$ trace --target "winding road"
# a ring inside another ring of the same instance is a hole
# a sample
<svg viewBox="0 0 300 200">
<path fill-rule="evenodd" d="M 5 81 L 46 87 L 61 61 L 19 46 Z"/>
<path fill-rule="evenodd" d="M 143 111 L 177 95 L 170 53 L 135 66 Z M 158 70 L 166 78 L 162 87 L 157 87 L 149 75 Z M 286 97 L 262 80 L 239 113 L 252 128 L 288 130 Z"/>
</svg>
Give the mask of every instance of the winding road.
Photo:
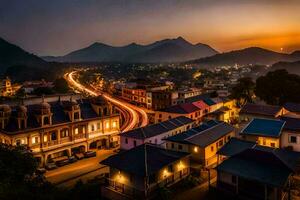
<svg viewBox="0 0 300 200">
<path fill-rule="evenodd" d="M 134 128 L 146 126 L 148 123 L 148 118 L 147 114 L 143 109 L 126 102 L 122 100 L 116 98 L 110 95 L 103 92 L 97 91 L 97 90 L 93 88 L 89 88 L 76 81 L 74 77 L 76 74 L 80 72 L 81 71 L 73 71 L 65 74 L 64 77 L 68 82 L 71 86 L 80 91 L 83 92 L 87 93 L 92 96 L 97 96 L 102 95 L 105 99 L 109 101 L 119 108 L 125 119 L 124 124 L 121 129 L 122 132 L 125 132 L 134 129 Z"/>
</svg>

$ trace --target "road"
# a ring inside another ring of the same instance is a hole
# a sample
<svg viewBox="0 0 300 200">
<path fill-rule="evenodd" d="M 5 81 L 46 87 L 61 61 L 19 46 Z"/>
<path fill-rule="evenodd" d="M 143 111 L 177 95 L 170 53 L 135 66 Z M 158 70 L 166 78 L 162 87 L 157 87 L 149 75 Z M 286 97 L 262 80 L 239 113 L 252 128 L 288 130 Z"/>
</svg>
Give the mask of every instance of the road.
<svg viewBox="0 0 300 200">
<path fill-rule="evenodd" d="M 121 109 L 125 112 L 129 114 L 126 118 L 124 123 L 127 125 L 123 127 L 122 132 L 125 132 L 133 129 L 137 127 L 142 127 L 147 125 L 148 123 L 148 118 L 147 114 L 143 109 L 138 107 L 119 99 L 115 98 L 114 97 L 102 92 L 98 91 L 97 90 L 93 88 L 89 88 L 76 81 L 74 78 L 75 74 L 79 72 L 80 71 L 72 71 L 71 73 L 67 73 L 64 77 L 68 81 L 70 85 L 78 90 L 89 94 L 92 96 L 97 96 L 101 95 L 106 99 Z"/>
<path fill-rule="evenodd" d="M 84 182 L 102 173 L 108 173 L 108 167 L 107 167 L 103 165 L 99 164 L 99 162 L 110 156 L 114 154 L 113 150 L 99 150 L 97 151 L 97 155 L 96 157 L 84 159 L 68 165 L 60 167 L 56 169 L 49 171 L 46 172 L 45 176 L 47 180 L 56 185 L 61 186 L 68 187 L 72 187 L 78 180 L 82 180 Z"/>
</svg>

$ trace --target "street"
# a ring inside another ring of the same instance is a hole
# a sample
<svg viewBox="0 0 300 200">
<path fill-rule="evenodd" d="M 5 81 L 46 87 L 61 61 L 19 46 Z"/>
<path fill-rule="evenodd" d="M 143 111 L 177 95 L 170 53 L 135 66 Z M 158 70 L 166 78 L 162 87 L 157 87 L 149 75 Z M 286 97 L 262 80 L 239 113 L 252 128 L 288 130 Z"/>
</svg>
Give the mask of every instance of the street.
<svg viewBox="0 0 300 200">
<path fill-rule="evenodd" d="M 96 176 L 101 174 L 102 173 L 108 173 L 108 167 L 107 167 L 103 165 L 99 164 L 100 161 L 114 154 L 113 150 L 99 150 L 97 151 L 97 155 L 96 157 L 88 158 L 83 159 L 71 164 L 64 166 L 58 168 L 50 171 L 47 171 L 45 175 L 46 179 L 50 182 L 59 186 L 71 187 L 72 186 L 80 179 L 84 182 L 95 177 Z"/>
</svg>

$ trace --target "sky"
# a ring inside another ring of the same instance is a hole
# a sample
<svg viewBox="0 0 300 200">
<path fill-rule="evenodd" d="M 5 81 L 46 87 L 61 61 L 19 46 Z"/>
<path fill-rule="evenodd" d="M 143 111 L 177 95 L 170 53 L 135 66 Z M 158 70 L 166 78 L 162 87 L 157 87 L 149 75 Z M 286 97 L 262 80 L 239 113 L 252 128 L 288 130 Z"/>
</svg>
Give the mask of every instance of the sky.
<svg viewBox="0 0 300 200">
<path fill-rule="evenodd" d="M 38 55 L 64 55 L 74 50 L 88 46 L 96 41 L 116 46 L 121 46 L 134 42 L 142 44 L 147 44 L 157 40 L 168 38 L 176 38 L 180 36 L 193 43 L 205 43 L 222 52 L 254 46 L 258 46 L 280 52 L 291 52 L 300 48 L 300 0 L 0 0 L 0 37 L 18 45 L 28 51 Z"/>
</svg>

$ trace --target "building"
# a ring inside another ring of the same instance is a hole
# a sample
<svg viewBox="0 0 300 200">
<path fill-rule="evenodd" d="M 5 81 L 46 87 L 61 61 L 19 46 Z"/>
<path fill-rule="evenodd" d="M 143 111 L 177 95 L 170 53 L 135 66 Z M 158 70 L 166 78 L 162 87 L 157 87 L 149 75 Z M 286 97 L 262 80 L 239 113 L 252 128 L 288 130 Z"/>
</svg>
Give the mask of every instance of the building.
<svg viewBox="0 0 300 200">
<path fill-rule="evenodd" d="M 47 102 L 43 99 L 37 104 L 13 106 L 3 105 L 0 106 L 0 141 L 12 145 L 26 145 L 33 153 L 36 158 L 40 161 L 41 165 L 60 159 L 65 159 L 75 153 L 87 151 L 91 148 L 108 148 L 119 144 L 119 114 L 116 114 L 112 105 L 101 97 L 91 99 L 86 99 L 74 101 L 72 98 L 68 101 L 63 101 L 59 100 L 54 102 Z"/>
<path fill-rule="evenodd" d="M 273 119 L 285 114 L 285 112 L 283 108 L 279 106 L 267 105 L 261 105 L 257 104 L 247 103 L 241 109 L 239 113 L 239 121 L 242 122 L 248 122 L 252 120 L 254 118 L 260 118 Z"/>
<path fill-rule="evenodd" d="M 205 168 L 210 168 L 215 166 L 218 162 L 217 151 L 233 137 L 235 137 L 235 131 L 234 127 L 227 123 L 214 121 L 210 121 L 197 127 L 196 127 L 182 133 L 166 138 L 166 148 L 172 150 L 191 153 L 191 159 L 196 162 L 201 164 Z"/>
<path fill-rule="evenodd" d="M 285 124 L 283 128 L 281 139 L 281 148 L 285 148 L 291 150 L 300 152 L 300 118 L 284 117 L 279 118 L 286 123 Z"/>
<path fill-rule="evenodd" d="M 172 99 L 174 94 L 169 91 L 174 87 L 170 84 L 150 84 L 143 81 L 142 83 L 135 83 L 137 82 L 127 83 L 122 89 L 122 98 L 130 102 L 132 102 L 140 106 L 147 107 L 145 108 L 152 109 L 162 107 L 164 107 L 163 108 L 172 104 Z M 154 97 L 154 101 L 153 103 L 153 99 Z"/>
<path fill-rule="evenodd" d="M 246 141 L 236 140 L 232 140 L 220 149 L 219 153 L 227 158 L 220 164 L 216 167 L 217 173 L 217 188 L 222 191 L 225 191 L 232 194 L 235 198 L 242 199 L 279 199 L 290 199 L 289 194 L 291 180 L 293 175 L 299 171 L 300 154 L 296 152 L 260 146 Z"/>
<path fill-rule="evenodd" d="M 151 94 L 151 105 L 148 101 L 147 103 L 149 103 L 148 108 L 150 108 L 154 110 L 159 110 L 167 108 L 173 105 L 175 100 L 178 98 L 178 94 L 177 92 L 161 90 L 157 90 L 159 91 L 151 91 L 151 93 L 149 91 L 149 95 Z"/>
<path fill-rule="evenodd" d="M 281 136 L 283 128 L 285 124 L 285 122 L 281 120 L 277 119 L 265 119 L 255 118 L 251 121 L 250 121 L 248 125 L 242 130 L 240 134 L 242 138 L 248 141 L 251 141 L 256 142 L 260 145 L 265 146 L 276 148 L 280 148 L 281 146 Z"/>
<path fill-rule="evenodd" d="M 189 153 L 177 152 L 164 149 L 152 144 L 144 144 L 137 147 L 121 153 L 112 156 L 99 163 L 110 167 L 108 183 L 107 186 L 101 188 L 101 193 L 105 198 L 112 199 L 154 199 L 158 192 L 159 187 L 168 187 L 181 180 L 190 174 Z"/>
<path fill-rule="evenodd" d="M 300 104 L 296 103 L 293 103 L 289 102 L 285 104 L 283 105 L 285 106 L 283 106 L 286 112 L 293 115 L 297 117 L 300 117 Z"/>
<path fill-rule="evenodd" d="M 10 79 L 7 76 L 2 82 L 0 86 L 0 90 L 1 96 L 11 96 L 15 95 L 16 91 L 20 89 L 21 86 L 17 84 L 12 84 Z"/>
<path fill-rule="evenodd" d="M 203 115 L 203 111 L 192 103 L 183 103 L 185 104 L 180 104 L 173 106 L 167 108 L 162 110 L 156 111 L 155 112 L 154 120 L 156 124 L 157 123 L 164 121 L 181 116 L 184 116 L 190 118 L 194 120 L 197 122 L 201 121 L 201 119 Z"/>
<path fill-rule="evenodd" d="M 155 124 L 154 124 L 139 128 L 120 134 L 121 148 L 127 150 L 135 147 L 142 144 L 147 143 L 151 143 L 159 145 L 164 146 L 165 141 L 163 140 L 167 137 L 175 135 L 188 130 L 188 129 L 192 128 L 194 124 L 194 120 L 191 119 L 183 116 L 181 116 L 166 121 Z"/>
</svg>

